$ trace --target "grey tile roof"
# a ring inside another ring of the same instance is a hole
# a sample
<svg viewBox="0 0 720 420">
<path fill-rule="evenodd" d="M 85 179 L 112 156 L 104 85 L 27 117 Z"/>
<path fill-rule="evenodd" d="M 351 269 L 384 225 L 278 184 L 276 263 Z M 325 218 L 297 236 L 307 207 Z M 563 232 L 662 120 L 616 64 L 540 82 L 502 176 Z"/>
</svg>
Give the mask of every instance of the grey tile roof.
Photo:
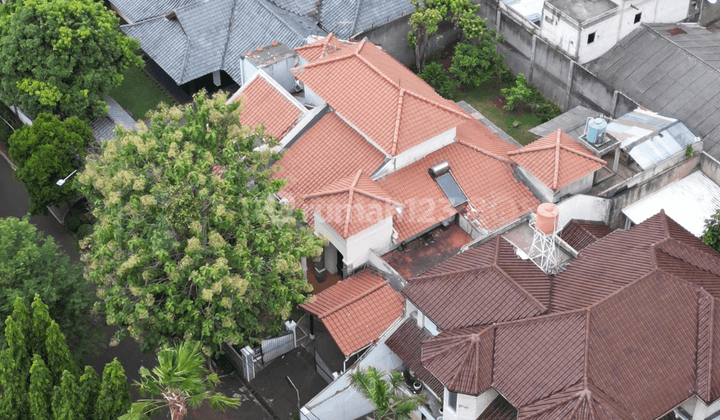
<svg viewBox="0 0 720 420">
<path fill-rule="evenodd" d="M 317 4 L 319 4 L 320 0 L 270 0 L 277 6 L 284 10 L 292 12 L 301 16 L 307 16 L 314 15 L 317 11 Z"/>
<path fill-rule="evenodd" d="M 127 0 L 109 0 L 113 7 L 120 11 L 122 15 L 128 19 L 133 23 L 163 15 L 171 11 L 197 2 L 199 0 L 155 0 L 149 1 Z"/>
<path fill-rule="evenodd" d="M 115 138 L 114 131 L 115 126 L 119 125 L 128 130 L 137 128 L 136 121 L 111 97 L 107 95 L 106 100 L 109 107 L 109 111 L 107 116 L 93 120 L 90 125 L 94 136 L 98 142 Z"/>
<path fill-rule="evenodd" d="M 720 96 L 717 88 L 720 84 L 720 71 L 716 58 L 708 61 L 704 58 L 707 52 L 717 51 L 720 46 L 720 37 L 707 31 L 695 24 L 653 25 L 643 24 L 604 55 L 587 65 L 590 71 L 597 74 L 599 78 L 647 108 L 662 114 L 676 117 L 682 120 L 697 134 L 705 139 L 705 150 L 715 158 L 720 158 L 720 119 L 716 117 L 720 106 Z M 686 33 L 671 35 L 666 31 L 673 28 L 680 28 Z"/>
<path fill-rule="evenodd" d="M 335 34 L 339 39 L 347 39 L 358 33 L 386 23 L 413 12 L 415 7 L 407 0 L 323 0 L 320 7 L 320 23 L 324 29 Z"/>
<path fill-rule="evenodd" d="M 281 9 L 265 0 L 195 0 L 191 3 L 186 0 L 162 1 L 163 7 L 156 6 L 152 8 L 140 5 L 145 0 L 113 0 L 113 4 L 124 16 L 128 14 L 142 18 L 139 22 L 120 27 L 127 35 L 139 40 L 142 48 L 177 84 L 182 84 L 218 70 L 225 70 L 236 82 L 241 83 L 240 71 L 241 59 L 245 52 L 277 41 L 292 47 L 302 46 L 309 35 L 325 34 L 313 20 Z M 182 5 L 174 10 L 177 18 L 165 19 L 166 10 L 154 17 L 147 16 L 148 10 L 156 12 L 174 4 Z"/>
<path fill-rule="evenodd" d="M 567 134 L 577 140 L 583 134 L 585 125 L 588 118 L 597 117 L 601 113 L 582 106 L 576 106 L 576 107 L 564 113 L 559 116 L 529 130 L 532 133 L 539 137 L 543 137 L 560 129 Z"/>
</svg>

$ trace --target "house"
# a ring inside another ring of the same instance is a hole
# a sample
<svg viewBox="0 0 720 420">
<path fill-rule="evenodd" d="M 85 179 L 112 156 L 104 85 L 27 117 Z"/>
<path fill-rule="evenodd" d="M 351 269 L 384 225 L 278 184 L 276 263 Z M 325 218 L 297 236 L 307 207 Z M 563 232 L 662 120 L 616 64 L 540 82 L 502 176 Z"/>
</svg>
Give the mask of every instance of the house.
<svg viewBox="0 0 720 420">
<path fill-rule="evenodd" d="M 349 274 L 367 264 L 372 254 L 380 255 L 441 225 L 459 224 L 473 237 L 484 235 L 529 213 L 539 202 L 527 186 L 515 179 L 509 154 L 518 147 L 502 139 L 456 104 L 441 97 L 431 87 L 386 53 L 367 40 L 351 43 L 329 36 L 310 45 L 297 48 L 299 66 L 292 70 L 302 90 L 292 95 L 310 111 L 280 140 L 287 150 L 278 163 L 277 177 L 289 179 L 289 183 L 278 193 L 279 199 L 305 211 L 307 222 L 330 242 L 315 271 Z M 263 94 L 254 99 L 251 91 L 243 91 L 244 100 L 267 104 L 276 102 Z M 267 106 L 266 116 L 256 121 L 269 122 L 274 111 Z M 243 112 L 259 115 L 248 105 Z M 288 102 L 286 94 L 274 96 L 284 98 L 279 103 Z"/>
<path fill-rule="evenodd" d="M 720 60 L 717 55 L 720 50 L 720 37 L 695 24 L 642 24 L 632 34 L 592 63 L 588 63 L 588 69 L 604 82 L 615 87 L 645 107 L 664 115 L 671 115 L 683 122 L 704 140 L 704 149 L 714 157 L 720 152 L 720 121 L 715 114 L 720 107 L 720 100 L 715 89 L 707 88 L 720 85 Z"/>
<path fill-rule="evenodd" d="M 697 3 L 689 0 L 650 0 L 635 2 L 620 0 L 546 0 L 543 6 L 540 33 L 542 37 L 566 53 L 581 64 L 586 63 L 599 57 L 608 51 L 643 23 L 663 23 L 683 21 L 696 10 Z"/>
<path fill-rule="evenodd" d="M 313 19 L 299 16 L 281 9 L 267 0 L 188 0 L 156 2 L 133 0 L 110 0 L 111 7 L 128 23 L 120 28 L 127 35 L 140 41 L 140 48 L 154 61 L 180 86 L 203 76 L 212 74 L 213 81 L 218 87 L 221 83 L 221 72 L 225 73 L 239 86 L 245 83 L 242 77 L 242 63 L 246 53 L 274 41 L 293 47 L 304 45 L 307 37 L 324 33 Z"/>
<path fill-rule="evenodd" d="M 591 228 L 595 233 L 588 233 L 585 222 L 572 222 L 584 248 L 565 270 L 554 276 L 552 289 L 549 278 L 530 262 L 517 258 L 511 244 L 498 236 L 448 260 L 427 273 L 409 280 L 403 292 L 407 298 L 405 323 L 385 342 L 443 402 L 442 419 L 528 419 L 543 418 L 584 419 L 657 419 L 676 412 L 679 418 L 706 419 L 720 412 L 720 390 L 714 380 L 720 376 L 715 354 L 718 345 L 717 300 L 720 296 L 720 256 L 662 212 L 631 229 L 608 234 L 606 229 Z"/>
</svg>

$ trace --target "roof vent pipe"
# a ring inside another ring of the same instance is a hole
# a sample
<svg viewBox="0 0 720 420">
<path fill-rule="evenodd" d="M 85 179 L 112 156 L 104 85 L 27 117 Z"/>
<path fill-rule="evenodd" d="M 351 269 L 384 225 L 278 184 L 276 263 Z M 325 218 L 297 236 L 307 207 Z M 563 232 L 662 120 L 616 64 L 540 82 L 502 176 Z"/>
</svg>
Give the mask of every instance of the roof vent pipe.
<svg viewBox="0 0 720 420">
<path fill-rule="evenodd" d="M 448 172 L 449 172 L 450 168 L 449 163 L 446 161 L 441 162 L 441 163 L 434 166 L 429 169 L 428 171 L 431 177 L 436 178 Z"/>
</svg>

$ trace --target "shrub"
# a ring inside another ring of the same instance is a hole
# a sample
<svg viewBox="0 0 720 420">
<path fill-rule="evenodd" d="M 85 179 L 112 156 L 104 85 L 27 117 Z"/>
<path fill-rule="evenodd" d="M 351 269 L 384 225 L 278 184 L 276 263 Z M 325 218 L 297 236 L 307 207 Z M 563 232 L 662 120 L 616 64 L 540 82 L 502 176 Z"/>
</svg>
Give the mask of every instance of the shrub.
<svg viewBox="0 0 720 420">
<path fill-rule="evenodd" d="M 546 101 L 536 107 L 535 112 L 541 118 L 543 123 L 552 119 L 563 113 L 560 107 L 554 103 L 550 101 Z"/>
<path fill-rule="evenodd" d="M 75 217 L 69 217 L 66 222 L 67 226 L 73 233 L 78 232 L 78 230 L 83 223 L 82 222 L 79 218 Z"/>
<path fill-rule="evenodd" d="M 437 62 L 432 62 L 427 64 L 419 76 L 431 86 L 442 96 L 446 98 L 452 98 L 453 92 L 457 85 L 455 81 L 451 80 L 447 73 L 441 64 Z"/>
<path fill-rule="evenodd" d="M 93 231 L 93 225 L 89 224 L 82 224 L 78 229 L 76 233 L 77 239 L 80 240 L 91 234 Z"/>
</svg>

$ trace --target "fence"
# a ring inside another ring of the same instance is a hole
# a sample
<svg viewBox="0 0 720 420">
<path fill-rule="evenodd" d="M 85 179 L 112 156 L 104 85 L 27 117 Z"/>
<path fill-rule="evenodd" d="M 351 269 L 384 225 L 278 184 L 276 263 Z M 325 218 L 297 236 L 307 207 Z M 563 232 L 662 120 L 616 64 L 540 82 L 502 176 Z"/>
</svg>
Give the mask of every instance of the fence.
<svg viewBox="0 0 720 420">
<path fill-rule="evenodd" d="M 241 349 L 239 353 L 231 346 L 226 344 L 223 346 L 230 360 L 236 369 L 242 372 L 243 378 L 248 382 L 255 378 L 256 374 L 274 359 L 283 355 L 297 347 L 296 332 L 296 325 L 294 321 L 289 321 L 284 324 L 288 332 L 280 336 L 262 340 L 260 346 L 253 348 L 247 346 Z"/>
<path fill-rule="evenodd" d="M 330 384 L 334 379 L 332 371 L 322 359 L 317 351 L 315 349 L 314 353 L 315 367 L 316 372 L 324 379 Z"/>
<path fill-rule="evenodd" d="M 261 351 L 263 364 L 267 364 L 274 359 L 292 350 L 296 347 L 295 342 L 295 333 L 294 330 L 284 335 L 261 341 Z"/>
</svg>

